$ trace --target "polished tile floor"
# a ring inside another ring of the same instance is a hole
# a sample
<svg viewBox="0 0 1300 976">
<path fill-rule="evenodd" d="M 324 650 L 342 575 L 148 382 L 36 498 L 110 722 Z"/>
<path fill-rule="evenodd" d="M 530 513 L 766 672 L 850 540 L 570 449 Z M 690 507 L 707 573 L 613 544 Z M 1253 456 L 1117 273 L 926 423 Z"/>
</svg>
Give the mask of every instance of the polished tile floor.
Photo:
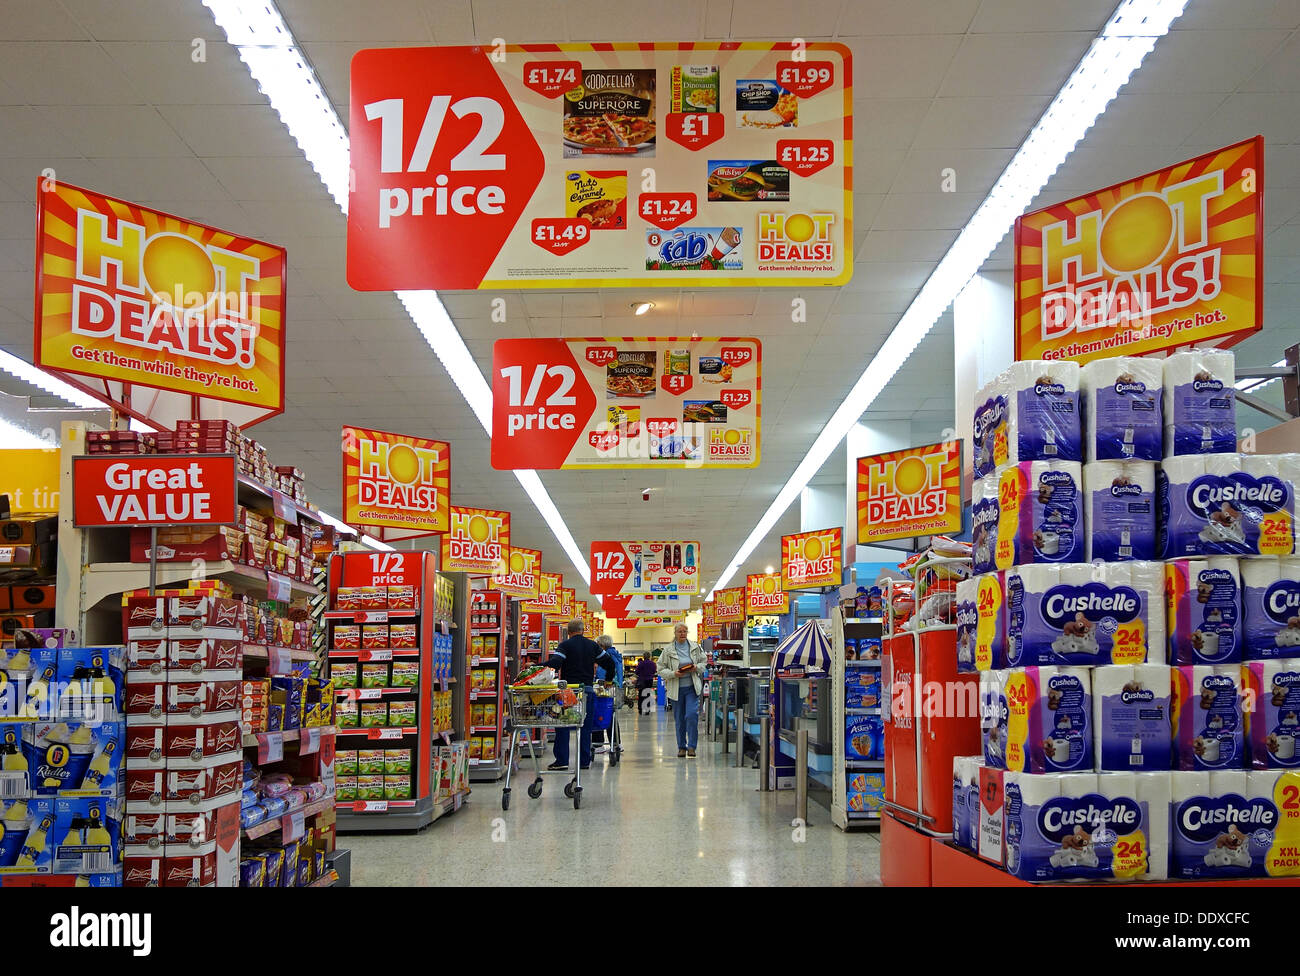
<svg viewBox="0 0 1300 976">
<path fill-rule="evenodd" d="M 514 777 L 511 810 L 500 810 L 501 783 L 476 783 L 467 805 L 417 834 L 341 835 L 338 846 L 352 849 L 352 882 L 357 886 L 503 885 L 879 885 L 879 840 L 875 831 L 842 832 L 831 824 L 826 809 L 810 803 L 810 826 L 800 841 L 789 824 L 794 812 L 794 792 L 759 793 L 752 763 L 736 770 L 720 745 L 702 737 L 697 760 L 677 760 L 671 714 L 638 715 L 620 711 L 625 752 L 619 766 L 609 767 L 603 754 L 583 776 L 583 807 L 577 811 L 563 795 L 564 775 L 547 773 L 542 797 L 531 801 L 524 790 L 532 778 L 529 764 Z"/>
</svg>

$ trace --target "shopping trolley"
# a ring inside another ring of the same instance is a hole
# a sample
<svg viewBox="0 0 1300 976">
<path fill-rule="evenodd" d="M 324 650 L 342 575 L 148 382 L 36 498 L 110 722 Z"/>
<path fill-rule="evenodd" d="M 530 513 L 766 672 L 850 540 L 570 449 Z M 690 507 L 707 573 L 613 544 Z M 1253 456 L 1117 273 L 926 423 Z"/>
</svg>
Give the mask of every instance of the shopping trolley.
<svg viewBox="0 0 1300 976">
<path fill-rule="evenodd" d="M 506 690 L 511 728 L 509 755 L 506 767 L 506 779 L 502 794 L 502 810 L 509 810 L 511 790 L 510 782 L 515 760 L 516 747 L 522 730 L 549 729 L 559 730 L 573 728 L 579 734 L 586 717 L 586 695 L 582 686 L 570 686 L 560 682 L 508 686 Z M 565 797 L 572 797 L 575 810 L 580 808 L 582 789 L 580 782 L 581 740 L 572 751 L 573 777 L 564 787 Z M 541 795 L 543 788 L 541 761 L 534 747 L 534 735 L 528 735 L 528 748 L 535 767 L 535 779 L 527 788 L 528 796 L 535 799 Z"/>
<path fill-rule="evenodd" d="M 622 754 L 621 737 L 618 719 L 618 713 L 621 702 L 621 692 L 613 684 L 603 685 L 597 684 L 593 691 L 593 730 L 600 729 L 606 730 L 609 748 L 609 762 L 611 766 L 618 764 Z"/>
</svg>

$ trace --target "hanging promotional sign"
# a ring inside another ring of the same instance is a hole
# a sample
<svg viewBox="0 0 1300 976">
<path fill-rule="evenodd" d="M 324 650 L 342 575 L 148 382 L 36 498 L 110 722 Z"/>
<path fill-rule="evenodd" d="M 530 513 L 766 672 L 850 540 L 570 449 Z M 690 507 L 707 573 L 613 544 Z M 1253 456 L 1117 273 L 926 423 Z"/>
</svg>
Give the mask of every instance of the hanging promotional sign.
<svg viewBox="0 0 1300 976">
<path fill-rule="evenodd" d="M 783 536 L 781 559 L 783 588 L 787 590 L 840 586 L 843 581 L 842 552 L 842 528 L 835 528 L 805 532 Z"/>
<path fill-rule="evenodd" d="M 715 591 L 714 598 L 714 623 L 719 624 L 733 622 L 744 622 L 746 615 L 745 596 L 746 590 L 744 586 Z"/>
<path fill-rule="evenodd" d="M 664 615 L 660 616 L 622 618 L 615 620 L 615 627 L 625 630 L 640 627 L 652 627 L 673 626 L 685 619 L 680 615 Z"/>
<path fill-rule="evenodd" d="M 236 458 L 232 455 L 93 455 L 73 458 L 74 524 L 78 527 L 148 526 L 207 526 L 232 525 L 238 522 Z"/>
<path fill-rule="evenodd" d="M 777 614 L 787 613 L 789 609 L 788 595 L 782 587 L 782 580 L 779 574 L 752 574 L 747 576 L 746 595 L 746 615 Z"/>
<path fill-rule="evenodd" d="M 864 544 L 938 534 L 960 534 L 963 526 L 962 441 L 955 440 L 857 458 L 857 544 Z"/>
<path fill-rule="evenodd" d="M 625 542 L 597 541 L 590 545 L 590 591 L 595 595 L 646 594 L 690 595 L 699 591 L 700 542 L 696 541 L 645 541 Z"/>
<path fill-rule="evenodd" d="M 560 616 L 560 590 L 562 586 L 562 574 L 554 574 L 538 571 L 537 576 L 537 598 L 523 601 L 521 605 L 521 612 L 540 613 L 546 616 Z"/>
<path fill-rule="evenodd" d="M 752 338 L 587 338 L 500 339 L 493 346 L 493 428 L 491 446 L 492 467 L 500 470 L 569 468 L 752 468 L 759 464 L 761 401 L 761 342 Z"/>
<path fill-rule="evenodd" d="M 1087 361 L 1104 357 L 1140 355 L 1192 344 L 1231 345 L 1263 326 L 1263 140 L 1260 136 L 1020 217 L 1015 226 L 1016 358 Z"/>
<path fill-rule="evenodd" d="M 450 479 L 450 450 L 447 442 L 355 427 L 343 428 L 344 502 L 343 521 L 353 525 L 367 525 L 405 530 L 413 536 L 447 532 L 450 527 L 449 487 Z"/>
<path fill-rule="evenodd" d="M 450 506 L 450 528 L 440 539 L 440 569 L 445 572 L 465 572 L 477 574 L 494 573 L 501 567 L 509 546 L 510 516 L 509 512 L 454 506 Z"/>
<path fill-rule="evenodd" d="M 597 287 L 792 287 L 845 284 L 853 273 L 851 55 L 845 45 L 801 42 L 796 50 L 790 42 L 548 44 L 360 50 L 351 61 L 351 185 L 348 212 L 347 276 L 357 290 Z"/>
<path fill-rule="evenodd" d="M 542 555 L 541 551 L 512 547 L 506 547 L 501 563 L 494 572 L 492 578 L 492 587 L 509 596 L 529 600 L 536 599 L 538 595 L 538 576 Z"/>
<path fill-rule="evenodd" d="M 609 616 L 624 619 L 639 617 L 652 617 L 682 615 L 690 610 L 691 599 L 689 595 L 666 594 L 644 595 L 626 593 L 618 595 L 601 595 L 602 608 Z"/>
<path fill-rule="evenodd" d="M 559 591 L 558 606 L 558 615 L 565 620 L 574 619 L 576 607 L 576 594 L 573 588 L 560 587 Z"/>
<path fill-rule="evenodd" d="M 52 372 L 67 375 L 92 394 L 143 418 L 144 396 L 130 397 L 129 387 L 140 386 L 252 407 L 235 413 L 244 425 L 284 412 L 285 249 L 51 179 L 40 178 L 37 184 L 35 320 L 35 365 Z"/>
</svg>

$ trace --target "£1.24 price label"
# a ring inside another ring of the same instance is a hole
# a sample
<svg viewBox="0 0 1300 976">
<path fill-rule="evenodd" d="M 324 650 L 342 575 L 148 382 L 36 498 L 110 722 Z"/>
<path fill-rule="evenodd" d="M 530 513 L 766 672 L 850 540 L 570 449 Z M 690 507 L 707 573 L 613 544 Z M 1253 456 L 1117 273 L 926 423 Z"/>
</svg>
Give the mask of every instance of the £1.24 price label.
<svg viewBox="0 0 1300 976">
<path fill-rule="evenodd" d="M 595 410 L 596 398 L 568 344 L 562 340 L 540 341 L 534 339 L 508 340 L 494 342 L 492 384 L 493 388 L 492 463 L 496 469 L 553 469 L 561 467 Z"/>
</svg>

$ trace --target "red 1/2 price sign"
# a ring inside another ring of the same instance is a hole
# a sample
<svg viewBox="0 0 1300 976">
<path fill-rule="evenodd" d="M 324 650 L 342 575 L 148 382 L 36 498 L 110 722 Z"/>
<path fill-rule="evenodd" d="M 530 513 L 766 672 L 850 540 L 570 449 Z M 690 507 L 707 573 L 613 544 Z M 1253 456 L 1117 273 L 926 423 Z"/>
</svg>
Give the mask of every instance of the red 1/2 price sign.
<svg viewBox="0 0 1300 976">
<path fill-rule="evenodd" d="M 778 84 L 799 98 L 809 98 L 831 87 L 834 82 L 834 64 L 829 61 L 810 61 L 798 62 L 790 60 L 781 60 L 776 65 L 776 79 Z"/>
<path fill-rule="evenodd" d="M 833 164 L 834 160 L 834 143 L 830 140 L 804 139 L 779 139 L 776 144 L 777 160 L 793 174 L 805 177 L 809 176 Z"/>
<path fill-rule="evenodd" d="M 642 193 L 638 201 L 638 212 L 645 221 L 664 230 L 670 230 L 694 218 L 697 211 L 696 193 L 690 192 L 682 193 Z"/>
<path fill-rule="evenodd" d="M 564 340 L 497 340 L 494 346 L 493 371 L 493 422 L 491 455 L 493 467 L 499 469 L 555 469 L 564 463 L 596 406 L 596 400 L 589 384 L 581 378 L 578 364 Z"/>
</svg>

